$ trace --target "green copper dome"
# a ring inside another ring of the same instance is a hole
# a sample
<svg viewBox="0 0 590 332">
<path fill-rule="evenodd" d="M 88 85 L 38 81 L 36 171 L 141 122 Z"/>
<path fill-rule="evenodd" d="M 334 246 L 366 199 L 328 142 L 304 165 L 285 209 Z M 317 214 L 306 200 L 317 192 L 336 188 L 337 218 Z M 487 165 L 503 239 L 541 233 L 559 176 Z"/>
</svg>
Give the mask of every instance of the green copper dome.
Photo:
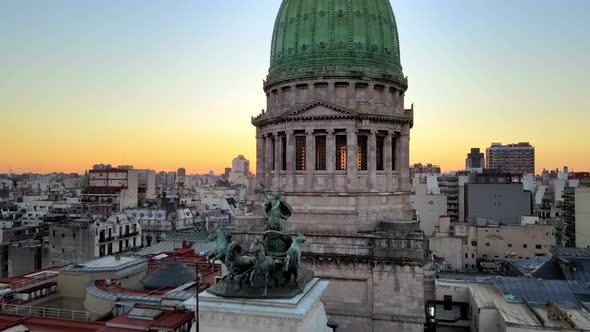
<svg viewBox="0 0 590 332">
<path fill-rule="evenodd" d="M 379 78 L 397 82 L 405 89 L 406 83 L 401 67 L 398 33 L 394 14 L 388 0 L 283 0 L 276 19 L 273 33 L 271 51 L 271 62 L 266 86 L 286 80 L 319 77 L 342 77 L 346 76 Z"/>
</svg>

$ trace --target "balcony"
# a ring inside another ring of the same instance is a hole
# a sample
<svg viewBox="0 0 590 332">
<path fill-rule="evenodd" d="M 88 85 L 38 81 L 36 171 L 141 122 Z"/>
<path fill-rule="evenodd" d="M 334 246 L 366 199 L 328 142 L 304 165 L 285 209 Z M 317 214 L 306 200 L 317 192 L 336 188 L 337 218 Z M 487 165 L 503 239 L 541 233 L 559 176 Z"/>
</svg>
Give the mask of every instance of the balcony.
<svg viewBox="0 0 590 332">
<path fill-rule="evenodd" d="M 125 238 L 134 237 L 140 234 L 138 233 L 140 232 L 136 231 L 134 232 L 125 233 L 120 235 L 119 234 L 119 238 Z"/>
<path fill-rule="evenodd" d="M 115 237 L 113 236 L 109 236 L 111 237 L 100 237 L 99 239 L 99 243 L 102 243 L 111 242 L 115 240 Z"/>
</svg>

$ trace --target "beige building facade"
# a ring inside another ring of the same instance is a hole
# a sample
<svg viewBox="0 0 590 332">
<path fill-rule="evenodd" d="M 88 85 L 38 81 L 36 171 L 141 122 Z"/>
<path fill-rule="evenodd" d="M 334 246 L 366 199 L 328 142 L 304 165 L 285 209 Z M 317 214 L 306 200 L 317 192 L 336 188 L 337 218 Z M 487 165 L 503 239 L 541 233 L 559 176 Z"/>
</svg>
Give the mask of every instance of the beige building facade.
<svg viewBox="0 0 590 332">
<path fill-rule="evenodd" d="M 478 271 L 480 261 L 494 262 L 501 261 L 525 259 L 549 254 L 551 246 L 555 245 L 555 231 L 553 225 L 538 224 L 508 225 L 451 223 L 449 218 L 441 218 L 440 225 L 429 242 L 430 250 L 433 255 L 441 259 L 455 271 Z"/>
<path fill-rule="evenodd" d="M 575 244 L 576 248 L 590 248 L 590 186 L 581 186 L 574 189 L 574 209 L 575 217 L 574 215 L 575 225 Z"/>
</svg>

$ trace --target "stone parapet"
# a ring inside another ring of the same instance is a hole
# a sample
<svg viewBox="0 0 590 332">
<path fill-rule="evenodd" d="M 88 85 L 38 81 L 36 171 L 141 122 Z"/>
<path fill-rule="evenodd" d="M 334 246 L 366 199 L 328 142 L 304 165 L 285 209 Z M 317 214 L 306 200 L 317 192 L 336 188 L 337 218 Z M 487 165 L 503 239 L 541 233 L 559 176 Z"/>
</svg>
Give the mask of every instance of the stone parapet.
<svg viewBox="0 0 590 332">
<path fill-rule="evenodd" d="M 307 285 L 303 293 L 291 299 L 276 300 L 262 299 L 236 299 L 219 297 L 205 291 L 199 294 L 199 318 L 200 330 L 211 332 L 269 332 L 282 331 L 305 332 L 329 332 L 333 330 L 327 326 L 327 318 L 321 298 L 328 286 L 328 282 L 316 278 Z M 196 309 L 194 298 L 184 303 L 186 307 Z"/>
</svg>

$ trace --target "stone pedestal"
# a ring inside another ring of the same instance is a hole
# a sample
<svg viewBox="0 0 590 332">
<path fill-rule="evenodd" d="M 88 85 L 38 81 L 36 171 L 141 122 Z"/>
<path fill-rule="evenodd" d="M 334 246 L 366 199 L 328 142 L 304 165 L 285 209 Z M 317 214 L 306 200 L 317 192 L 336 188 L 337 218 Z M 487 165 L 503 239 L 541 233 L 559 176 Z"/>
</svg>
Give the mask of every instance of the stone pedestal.
<svg viewBox="0 0 590 332">
<path fill-rule="evenodd" d="M 274 332 L 278 331 L 287 332 L 333 332 L 327 325 L 327 318 L 321 298 L 328 285 L 328 281 L 321 281 L 316 278 L 307 284 L 303 293 L 291 299 L 276 299 L 272 300 L 254 299 L 224 298 L 205 292 L 199 293 L 199 319 L 200 331 L 215 332 Z M 185 305 L 191 308 L 195 308 L 195 299 L 190 299 Z"/>
</svg>

